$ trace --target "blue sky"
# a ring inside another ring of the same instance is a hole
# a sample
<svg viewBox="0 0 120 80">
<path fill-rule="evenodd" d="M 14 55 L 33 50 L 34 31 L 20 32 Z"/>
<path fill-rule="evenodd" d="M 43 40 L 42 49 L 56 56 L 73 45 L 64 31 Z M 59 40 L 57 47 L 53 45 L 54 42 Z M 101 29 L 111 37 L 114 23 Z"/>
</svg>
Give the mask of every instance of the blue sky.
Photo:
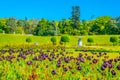
<svg viewBox="0 0 120 80">
<path fill-rule="evenodd" d="M 116 16 L 120 16 L 120 0 L 0 0 L 0 18 L 4 18 L 14 16 L 12 17 L 20 18 L 24 18 L 25 16 L 29 18 L 45 18 L 49 20 L 62 20 L 60 19 L 64 18 L 68 19 L 71 15 L 71 10 L 72 12 L 71 6 L 77 5 L 80 6 L 81 19 L 83 19 L 87 20 L 91 18 L 91 16 L 95 15 L 94 16 L 94 18 L 98 17 L 99 16 L 104 16 L 106 15 L 114 17 Z"/>
</svg>

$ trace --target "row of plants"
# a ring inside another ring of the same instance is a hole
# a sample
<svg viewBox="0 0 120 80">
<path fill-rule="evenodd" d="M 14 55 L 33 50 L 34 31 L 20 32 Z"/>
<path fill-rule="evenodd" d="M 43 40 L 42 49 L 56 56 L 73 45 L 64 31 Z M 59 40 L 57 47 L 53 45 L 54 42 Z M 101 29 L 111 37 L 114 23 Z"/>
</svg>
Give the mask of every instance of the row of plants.
<svg viewBox="0 0 120 80">
<path fill-rule="evenodd" d="M 111 45 L 115 46 L 120 45 L 120 37 L 118 37 L 112 36 L 111 38 L 110 36 L 109 42 L 110 40 L 111 44 L 103 44 L 95 43 L 94 45 L 94 39 L 92 38 L 88 38 L 87 41 L 89 44 L 85 44 L 87 45 L 91 46 L 89 45 L 102 46 L 113 46 Z"/>
<path fill-rule="evenodd" d="M 70 40 L 69 36 L 64 36 L 66 35 L 62 36 L 61 35 L 60 44 L 63 45 L 64 43 L 64 47 L 65 46 L 67 42 L 71 41 Z M 57 43 L 57 39 L 54 35 L 52 38 L 51 36 L 51 41 L 53 44 L 54 45 L 58 44 Z M 26 42 L 28 43 L 32 42 L 32 40 L 29 36 L 27 39 L 26 37 Z M 35 45 L 37 45 L 36 43 Z"/>
</svg>

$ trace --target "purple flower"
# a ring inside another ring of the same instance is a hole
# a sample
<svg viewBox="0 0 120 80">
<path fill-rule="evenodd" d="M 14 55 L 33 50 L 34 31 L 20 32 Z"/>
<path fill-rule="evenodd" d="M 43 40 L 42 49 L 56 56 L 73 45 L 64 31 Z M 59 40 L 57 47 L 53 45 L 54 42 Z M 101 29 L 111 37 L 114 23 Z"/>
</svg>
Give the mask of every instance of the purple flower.
<svg viewBox="0 0 120 80">
<path fill-rule="evenodd" d="M 3 54 L 7 52 L 5 50 L 1 50 L 2 55 Z"/>
<path fill-rule="evenodd" d="M 83 62 L 84 62 L 84 58 L 80 58 L 80 61 Z"/>
<path fill-rule="evenodd" d="M 55 56 L 54 52 L 51 52 L 50 56 Z"/>
<path fill-rule="evenodd" d="M 114 59 L 110 59 L 109 61 L 108 59 L 108 63 L 111 64 L 113 60 Z"/>
<path fill-rule="evenodd" d="M 107 63 L 105 61 L 104 64 L 101 66 L 104 66 L 106 68 L 107 67 Z"/>
<path fill-rule="evenodd" d="M 90 60 L 91 60 L 91 56 L 87 56 L 87 59 Z"/>
<path fill-rule="evenodd" d="M 76 64 L 79 65 L 81 63 L 77 61 Z"/>
<path fill-rule="evenodd" d="M 101 69 L 102 71 L 106 69 L 105 68 L 104 66 L 101 66 Z"/>
<path fill-rule="evenodd" d="M 22 56 L 24 55 L 20 56 L 24 59 L 26 59 L 26 56 Z"/>
<path fill-rule="evenodd" d="M 62 57 L 57 60 L 62 61 Z"/>
<path fill-rule="evenodd" d="M 108 67 L 111 68 L 114 66 L 111 64 L 109 64 Z"/>
<path fill-rule="evenodd" d="M 77 70 L 82 70 L 81 66 L 79 66 L 78 65 Z"/>
<path fill-rule="evenodd" d="M 77 57 L 76 60 L 80 60 L 80 57 Z"/>
<path fill-rule="evenodd" d="M 38 60 L 37 56 L 34 56 L 33 60 Z"/>
<path fill-rule="evenodd" d="M 61 64 L 61 61 L 59 60 L 56 62 L 59 64 Z"/>
<path fill-rule="evenodd" d="M 30 65 L 32 64 L 32 61 L 28 61 L 27 64 Z"/>
<path fill-rule="evenodd" d="M 119 66 L 118 64 L 117 69 L 120 70 L 120 65 Z"/>
<path fill-rule="evenodd" d="M 113 69 L 111 72 L 112 75 L 116 75 L 116 73 Z"/>
<path fill-rule="evenodd" d="M 57 64 L 58 69 L 60 66 L 60 64 Z"/>
<path fill-rule="evenodd" d="M 79 53 L 79 57 L 82 57 L 83 56 L 82 53 Z"/>
<path fill-rule="evenodd" d="M 92 62 L 96 64 L 97 63 L 97 59 L 93 59 Z"/>
<path fill-rule="evenodd" d="M 64 71 L 66 72 L 68 69 L 67 68 L 63 68 Z"/>
<path fill-rule="evenodd" d="M 48 54 L 45 54 L 45 57 L 48 57 Z"/>
<path fill-rule="evenodd" d="M 51 74 L 52 73 L 54 76 L 56 74 L 56 70 L 52 70 Z"/>
<path fill-rule="evenodd" d="M 64 61 L 67 63 L 69 63 L 69 59 L 65 57 L 64 56 Z"/>
<path fill-rule="evenodd" d="M 2 58 L 0 58 L 0 61 L 2 61 Z"/>
<path fill-rule="evenodd" d="M 10 59 L 16 58 L 13 56 L 8 56 L 9 60 Z"/>
<path fill-rule="evenodd" d="M 20 57 L 24 54 L 21 53 L 17 56 Z"/>
</svg>

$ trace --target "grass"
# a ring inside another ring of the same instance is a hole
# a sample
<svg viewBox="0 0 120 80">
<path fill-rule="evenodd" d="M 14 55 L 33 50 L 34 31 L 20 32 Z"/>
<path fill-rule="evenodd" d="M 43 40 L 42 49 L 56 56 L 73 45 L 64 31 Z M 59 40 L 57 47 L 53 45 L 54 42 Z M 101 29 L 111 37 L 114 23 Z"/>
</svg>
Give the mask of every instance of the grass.
<svg viewBox="0 0 120 80">
<path fill-rule="evenodd" d="M 35 50 L 31 51 L 24 49 L 23 51 L 19 51 L 22 50 L 19 48 L 14 51 L 13 50 L 12 56 L 15 56 L 15 58 L 14 58 L 9 61 L 9 59 L 7 58 L 10 54 L 9 50 L 5 49 L 7 52 L 3 54 L 0 55 L 0 58 L 4 61 L 0 61 L 0 79 L 5 80 L 11 79 L 12 80 L 17 79 L 21 80 L 23 79 L 28 80 L 33 80 L 33 78 L 31 78 L 34 73 L 36 80 L 38 79 L 43 80 L 52 80 L 56 79 L 63 80 L 72 80 L 74 79 L 79 80 L 79 79 L 83 80 L 87 80 L 91 79 L 92 80 L 96 80 L 98 77 L 98 80 L 104 79 L 105 80 L 110 80 L 113 78 L 116 80 L 118 79 L 119 80 L 120 78 L 119 76 L 120 74 L 116 67 L 116 66 L 120 64 L 120 61 L 116 62 L 113 62 L 114 67 L 110 70 L 109 71 L 107 67 L 104 72 L 100 70 L 103 63 L 102 59 L 103 60 L 104 59 L 108 60 L 113 59 L 113 60 L 119 58 L 120 54 L 119 53 L 120 46 L 85 46 L 85 48 L 79 47 L 77 45 L 79 37 L 82 37 L 80 36 L 70 36 L 70 41 L 67 45 L 65 52 L 60 49 L 59 49 L 56 47 L 54 48 L 58 49 L 58 52 L 55 51 L 55 55 L 59 54 L 59 57 L 54 59 L 51 61 L 48 60 L 48 59 L 41 61 L 34 61 L 33 58 L 35 56 L 39 57 L 37 56 L 39 55 L 41 51 L 39 50 L 42 48 L 37 47 Z M 20 35 L 14 34 L 16 35 L 10 34 L 0 34 L 0 47 L 7 45 L 26 45 L 24 44 L 30 45 L 27 43 L 26 42 L 26 38 L 29 37 L 32 39 L 32 42 L 29 44 L 34 44 L 34 42 L 39 42 L 37 43 L 43 47 L 50 46 L 51 46 L 52 49 L 48 52 L 46 51 L 50 48 L 46 48 L 42 50 L 42 53 L 47 54 L 49 54 L 49 58 L 50 57 L 50 53 L 53 52 L 54 46 L 53 48 L 52 43 L 50 40 L 51 36 L 36 36 Z M 94 35 L 92 36 L 83 36 L 82 35 L 83 45 L 90 44 L 87 42 L 87 38 L 93 38 L 94 42 L 92 45 L 95 44 L 107 44 L 111 45 L 110 41 L 109 40 L 111 36 L 114 36 L 119 37 L 119 35 Z M 82 68 L 81 72 L 77 70 L 78 65 L 76 65 L 77 60 L 75 59 L 71 60 L 70 63 L 65 63 L 63 59 L 65 58 L 63 57 L 74 56 L 76 59 L 79 55 L 79 53 L 82 53 L 83 55 L 82 59 L 83 58 L 85 59 L 85 63 L 82 63 L 81 61 L 80 65 Z M 62 56 L 62 63 L 60 68 L 57 68 L 56 65 L 59 58 L 61 58 Z M 104 52 L 102 52 L 103 56 L 99 56 L 99 51 L 103 50 L 110 51 L 107 55 L 104 55 Z M 74 67 L 72 68 L 74 69 L 69 69 L 66 73 L 63 69 L 63 65 L 68 68 L 70 66 Z M 18 55 L 22 52 L 25 57 L 26 55 L 26 59 L 21 58 L 23 57 L 18 57 Z M 52 76 L 51 71 L 55 69 L 57 72 L 57 74 Z M 117 74 L 114 76 L 111 75 L 111 71 L 112 70 L 116 71 Z M 94 59 L 98 59 L 98 63 L 97 64 L 93 64 L 92 61 Z M 87 60 L 86 55 L 93 57 L 92 60 Z M 27 65 L 26 62 L 29 61 L 29 60 L 33 62 L 31 65 Z M 59 44 L 60 36 L 56 36 L 57 38 L 57 44 Z M 91 55 L 92 50 L 96 50 L 97 54 L 92 54 Z M 91 51 L 86 52 L 81 51 L 84 49 L 91 50 Z M 105 72 L 107 74 L 105 75 L 100 75 Z M 78 48 L 78 51 L 76 51 L 74 50 Z M 35 67 L 39 65 L 41 65 L 37 68 Z M 108 56 L 108 58 L 105 58 L 105 56 Z M 33 52 L 33 54 L 30 53 Z M 48 68 L 45 67 L 48 66 Z M 60 53 L 63 52 L 62 54 Z M 2 57 L 4 56 L 5 58 Z M 44 45 L 46 46 L 43 46 Z M 19 59 L 21 60 L 18 60 Z"/>
<path fill-rule="evenodd" d="M 52 45 L 52 42 L 50 40 L 51 36 L 33 36 L 25 35 L 11 34 L 0 34 L 0 46 L 11 45 L 16 45 L 29 44 L 27 43 L 26 42 L 26 38 L 29 37 L 33 40 L 32 41 L 30 44 L 35 44 L 33 43 L 38 42 L 39 45 L 50 44 Z M 112 44 L 109 40 L 111 36 L 114 36 L 119 37 L 119 35 L 94 35 L 90 36 L 82 36 L 83 45 L 91 44 L 87 42 L 87 38 L 91 37 L 92 39 L 93 37 L 94 43 L 92 43 L 92 45 L 96 44 L 101 45 L 101 44 L 105 45 L 103 44 L 111 45 Z M 68 45 L 66 46 L 77 46 L 78 42 L 78 40 L 80 36 L 70 36 L 70 42 L 66 44 Z M 56 36 L 57 38 L 57 44 L 59 44 L 60 40 L 60 36 Z"/>
<path fill-rule="evenodd" d="M 38 44 L 41 44 L 39 45 L 44 44 L 49 44 L 50 43 L 49 38 L 51 37 L 42 37 L 38 36 L 40 37 L 36 36 L 33 36 L 21 35 L 5 34 L 6 35 L 0 34 L 0 46 L 7 45 L 14 45 L 25 44 L 29 44 L 27 43 L 26 42 L 26 38 L 29 37 L 32 39 L 31 45 L 32 44 L 34 44 L 34 42 L 38 42 Z"/>
</svg>

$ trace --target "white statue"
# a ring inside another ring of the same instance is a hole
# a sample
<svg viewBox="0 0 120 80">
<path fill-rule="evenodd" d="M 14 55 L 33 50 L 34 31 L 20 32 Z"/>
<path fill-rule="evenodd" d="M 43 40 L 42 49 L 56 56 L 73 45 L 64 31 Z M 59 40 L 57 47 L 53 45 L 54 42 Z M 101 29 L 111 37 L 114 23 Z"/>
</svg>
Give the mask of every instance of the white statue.
<svg viewBox="0 0 120 80">
<path fill-rule="evenodd" d="M 81 37 L 78 41 L 78 46 L 82 46 L 82 40 Z"/>
</svg>

